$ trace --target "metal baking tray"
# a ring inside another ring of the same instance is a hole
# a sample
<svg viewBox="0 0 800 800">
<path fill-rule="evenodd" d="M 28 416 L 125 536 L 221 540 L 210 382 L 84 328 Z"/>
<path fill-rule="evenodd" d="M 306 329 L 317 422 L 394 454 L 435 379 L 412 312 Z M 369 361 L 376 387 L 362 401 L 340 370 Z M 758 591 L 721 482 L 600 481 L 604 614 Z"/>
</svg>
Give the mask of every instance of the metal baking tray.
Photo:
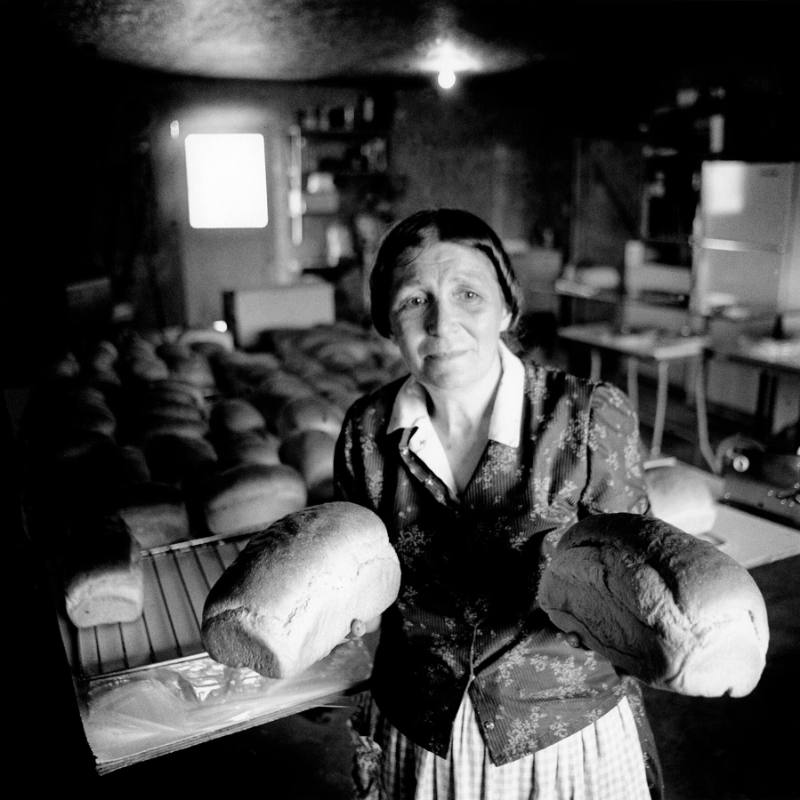
<svg viewBox="0 0 800 800">
<path fill-rule="evenodd" d="M 144 603 L 142 616 L 134 622 L 101 625 L 88 628 L 76 628 L 69 623 L 60 626 L 71 669 L 80 683 L 89 685 L 101 678 L 204 654 L 200 636 L 203 605 L 211 587 L 246 545 L 249 535 L 234 537 L 206 537 L 154 548 L 143 552 L 142 563 L 144 574 Z"/>
<path fill-rule="evenodd" d="M 316 706 L 348 704 L 347 696 L 363 689 L 371 671 L 372 657 L 368 644 L 360 640 L 344 643 L 300 675 L 285 679 L 266 678 L 247 668 L 230 668 L 213 660 L 203 649 L 201 638 L 202 609 L 209 590 L 246 545 L 250 535 L 206 537 L 156 548 L 143 552 L 144 584 L 144 609 L 139 621 L 78 629 L 64 617 L 60 618 L 62 635 L 73 675 L 86 737 L 101 775 L 130 765 L 284 717 Z"/>
</svg>

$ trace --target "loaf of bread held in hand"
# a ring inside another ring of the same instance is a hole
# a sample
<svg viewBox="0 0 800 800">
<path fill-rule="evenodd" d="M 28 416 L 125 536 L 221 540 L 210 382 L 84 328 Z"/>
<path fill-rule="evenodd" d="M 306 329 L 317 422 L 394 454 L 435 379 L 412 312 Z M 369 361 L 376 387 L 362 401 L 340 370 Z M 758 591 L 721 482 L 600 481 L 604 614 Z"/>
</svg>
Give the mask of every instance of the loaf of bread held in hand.
<svg viewBox="0 0 800 800">
<path fill-rule="evenodd" d="M 249 667 L 267 677 L 284 678 L 298 674 L 325 656 L 346 639 L 353 621 L 375 618 L 396 600 L 400 584 L 400 566 L 381 519 L 369 509 L 347 502 L 320 503 L 284 517 L 254 537 L 213 586 L 204 604 L 202 642 L 213 659 L 232 667 Z"/>
<path fill-rule="evenodd" d="M 754 689 L 764 669 L 769 636 L 766 608 L 760 591 L 747 570 L 713 546 L 661 520 L 623 513 L 595 515 L 580 521 L 566 530 L 540 581 L 537 600 L 554 625 L 564 632 L 578 633 L 586 646 L 608 658 L 615 666 L 655 687 L 693 696 L 745 696 Z"/>
<path fill-rule="evenodd" d="M 112 514 L 75 523 L 64 567 L 65 606 L 68 617 L 78 627 L 90 627 L 103 624 L 132 622 L 141 616 L 143 609 L 144 579 L 139 545 L 127 525 L 119 515 Z"/>
</svg>

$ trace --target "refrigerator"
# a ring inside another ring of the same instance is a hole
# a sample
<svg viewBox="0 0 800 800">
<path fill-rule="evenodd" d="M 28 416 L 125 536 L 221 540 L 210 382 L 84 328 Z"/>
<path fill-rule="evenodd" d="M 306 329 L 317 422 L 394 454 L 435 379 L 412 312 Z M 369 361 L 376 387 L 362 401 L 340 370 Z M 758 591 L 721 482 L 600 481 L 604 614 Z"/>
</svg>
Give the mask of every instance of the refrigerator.
<svg viewBox="0 0 800 800">
<path fill-rule="evenodd" d="M 800 163 L 757 163 L 723 160 L 715 160 L 702 163 L 699 206 L 693 233 L 693 252 L 691 304 L 692 311 L 708 320 L 712 347 L 730 347 L 741 337 L 772 337 L 777 317 L 796 320 L 800 311 Z M 758 371 L 712 359 L 709 364 L 708 397 L 710 402 L 749 413 L 757 403 Z M 790 414 L 796 415 L 797 386 L 791 385 L 783 391 Z"/>
<path fill-rule="evenodd" d="M 800 183 L 800 163 L 754 163 L 721 160 L 703 162 L 701 170 L 700 203 L 694 238 L 694 282 L 693 303 L 696 311 L 705 314 L 720 308 L 737 308 L 743 318 L 745 314 L 766 316 L 800 306 L 800 202 L 798 198 Z"/>
</svg>

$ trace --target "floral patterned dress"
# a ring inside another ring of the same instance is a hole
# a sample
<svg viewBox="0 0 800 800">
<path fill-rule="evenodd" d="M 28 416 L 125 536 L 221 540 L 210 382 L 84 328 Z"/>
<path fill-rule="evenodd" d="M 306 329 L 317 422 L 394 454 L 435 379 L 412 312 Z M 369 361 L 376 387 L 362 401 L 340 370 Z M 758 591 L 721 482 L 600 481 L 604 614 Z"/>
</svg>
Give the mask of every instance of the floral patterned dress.
<svg viewBox="0 0 800 800">
<path fill-rule="evenodd" d="M 650 790 L 658 797 L 661 781 L 658 759 L 637 683 L 594 652 L 572 647 L 551 624 L 535 600 L 540 575 L 565 528 L 589 514 L 617 512 L 649 513 L 636 416 L 626 396 L 610 383 L 592 383 L 553 368 L 522 362 L 501 344 L 502 373 L 491 418 L 487 446 L 466 487 L 458 494 L 443 450 L 428 415 L 424 389 L 412 378 L 400 379 L 357 401 L 348 411 L 337 446 L 335 468 L 338 496 L 374 510 L 384 521 L 401 563 L 403 579 L 398 600 L 383 616 L 371 684 L 372 698 L 383 720 L 415 746 L 444 759 L 452 758 L 454 723 L 467 715 L 487 759 L 494 767 L 513 764 L 579 733 L 625 702 L 635 722 Z"/>
</svg>

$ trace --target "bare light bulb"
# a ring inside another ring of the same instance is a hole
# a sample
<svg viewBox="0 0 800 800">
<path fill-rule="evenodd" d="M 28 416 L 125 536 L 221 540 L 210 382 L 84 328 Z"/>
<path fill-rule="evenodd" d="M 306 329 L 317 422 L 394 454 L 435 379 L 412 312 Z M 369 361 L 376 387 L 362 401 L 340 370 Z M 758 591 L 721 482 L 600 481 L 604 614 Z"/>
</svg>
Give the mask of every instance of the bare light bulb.
<svg viewBox="0 0 800 800">
<path fill-rule="evenodd" d="M 442 69 L 438 74 L 437 79 L 438 85 L 443 89 L 448 90 L 454 87 L 456 80 L 456 76 L 454 71 L 450 69 Z"/>
</svg>

